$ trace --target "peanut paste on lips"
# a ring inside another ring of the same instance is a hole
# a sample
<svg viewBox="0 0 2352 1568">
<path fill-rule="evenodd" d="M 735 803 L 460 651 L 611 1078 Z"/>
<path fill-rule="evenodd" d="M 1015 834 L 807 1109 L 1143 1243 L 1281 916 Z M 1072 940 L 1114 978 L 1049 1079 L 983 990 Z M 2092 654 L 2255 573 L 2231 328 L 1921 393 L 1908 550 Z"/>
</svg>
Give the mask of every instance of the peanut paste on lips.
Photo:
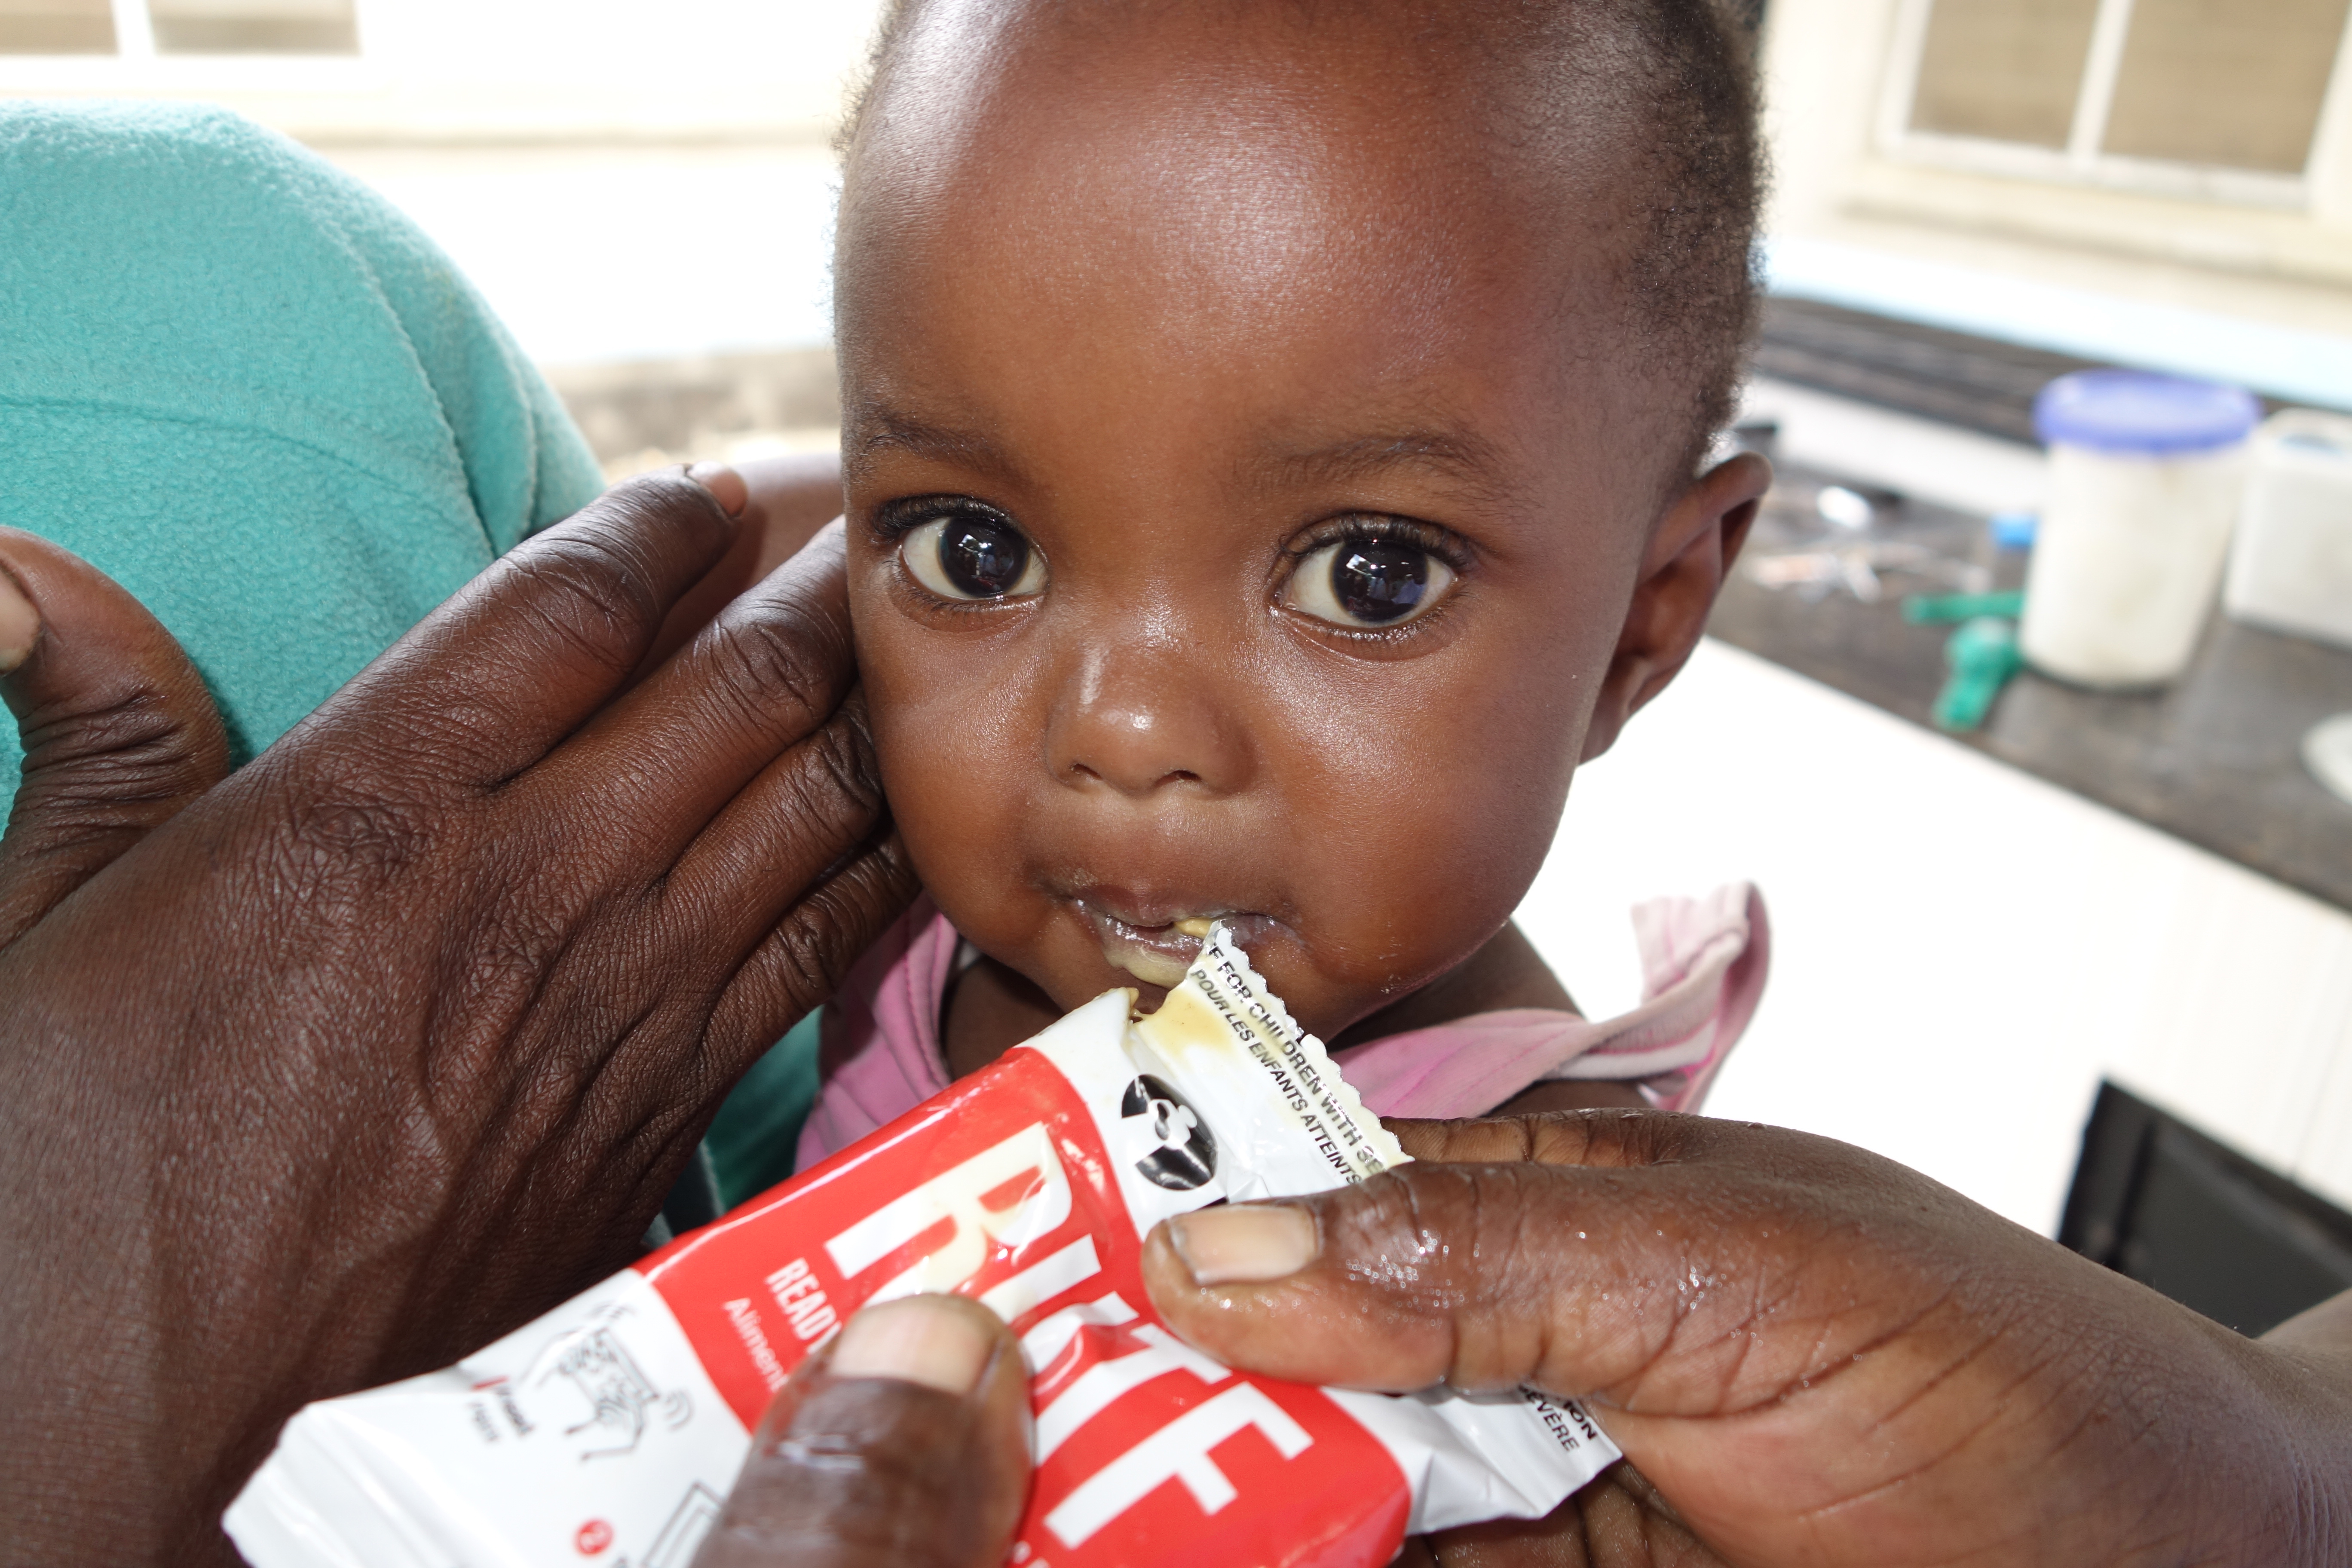
<svg viewBox="0 0 2352 1568">
<path fill-rule="evenodd" d="M 1232 1371 L 1179 1341 L 1154 1319 L 1139 1275 L 1141 1241 L 1160 1220 L 1216 1202 L 1294 1195 L 1363 1180 L 1407 1158 L 1219 925 L 1158 1013 L 1136 1020 L 1132 990 L 1111 990 L 896 1121 L 449 1369 L 301 1410 L 224 1521 L 254 1567 L 439 1568 L 447 1563 L 687 1568 L 748 1453 L 751 1430 L 793 1368 L 861 1304 L 928 1290 L 974 1297 L 1013 1326 L 1031 1369 L 1038 1466 L 1013 1561 L 1028 1568 L 1201 1563 L 1381 1568 L 1409 1534 L 1498 1517 L 1540 1517 L 1619 1456 L 1580 1407 L 1528 1394 L 1394 1396 L 1299 1385 Z"/>
</svg>

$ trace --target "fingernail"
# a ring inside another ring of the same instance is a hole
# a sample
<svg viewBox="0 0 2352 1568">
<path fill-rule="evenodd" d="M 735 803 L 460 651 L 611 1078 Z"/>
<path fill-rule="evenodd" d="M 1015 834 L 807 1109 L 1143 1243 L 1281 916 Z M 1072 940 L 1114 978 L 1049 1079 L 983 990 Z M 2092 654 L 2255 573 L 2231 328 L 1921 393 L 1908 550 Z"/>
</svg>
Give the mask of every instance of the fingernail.
<svg viewBox="0 0 2352 1568">
<path fill-rule="evenodd" d="M 1270 1281 L 1298 1272 L 1314 1259 L 1319 1249 L 1316 1224 L 1308 1211 L 1288 1205 L 1245 1205 L 1211 1208 L 1171 1219 L 1171 1240 L 1200 1285 Z"/>
<path fill-rule="evenodd" d="M 722 463 L 706 461 L 695 464 L 687 469 L 687 477 L 710 492 L 730 518 L 740 518 L 749 502 L 748 485 L 732 468 Z"/>
<path fill-rule="evenodd" d="M 865 1309 L 850 1319 L 835 1342 L 829 1370 L 835 1377 L 887 1377 L 911 1382 L 960 1396 L 976 1388 L 994 1345 L 983 1328 L 941 1296 L 916 1296 Z"/>
<path fill-rule="evenodd" d="M 40 621 L 36 608 L 7 574 L 0 571 L 0 676 L 14 670 L 28 658 L 39 630 Z"/>
</svg>

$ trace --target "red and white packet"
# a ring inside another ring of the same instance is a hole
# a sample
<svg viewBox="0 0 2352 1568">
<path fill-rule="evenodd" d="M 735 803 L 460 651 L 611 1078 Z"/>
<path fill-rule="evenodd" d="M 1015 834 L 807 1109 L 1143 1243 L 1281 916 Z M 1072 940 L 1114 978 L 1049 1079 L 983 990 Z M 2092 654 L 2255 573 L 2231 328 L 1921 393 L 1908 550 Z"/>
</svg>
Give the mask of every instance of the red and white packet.
<svg viewBox="0 0 2352 1568">
<path fill-rule="evenodd" d="M 795 1365 L 860 1304 L 931 1289 L 976 1297 L 1020 1333 L 1031 1371 L 1038 1467 L 1012 1563 L 1031 1568 L 1213 1563 L 1231 1568 L 1381 1568 L 1408 1535 L 1499 1517 L 1540 1517 L 1619 1456 L 1580 1407 L 1528 1394 L 1393 1396 L 1301 1385 L 1232 1371 L 1174 1338 L 1153 1316 L 1139 1277 L 1140 1243 L 1159 1220 L 1216 1202 L 1299 1194 L 1365 1179 L 1408 1158 L 1219 927 L 1157 1014 L 1131 1020 L 1132 991 L 1110 991 L 886 1128 L 448 1369 L 303 1409 L 225 1518 L 226 1528 L 254 1568 L 687 1568 L 748 1454 L 750 1432 Z"/>
</svg>

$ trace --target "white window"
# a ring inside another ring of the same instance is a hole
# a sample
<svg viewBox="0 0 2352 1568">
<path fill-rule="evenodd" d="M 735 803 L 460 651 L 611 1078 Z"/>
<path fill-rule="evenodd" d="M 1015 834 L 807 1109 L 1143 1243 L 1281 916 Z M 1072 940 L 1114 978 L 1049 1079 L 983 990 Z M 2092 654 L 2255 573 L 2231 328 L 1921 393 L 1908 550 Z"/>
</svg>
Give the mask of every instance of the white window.
<svg viewBox="0 0 2352 1568">
<path fill-rule="evenodd" d="M 2287 205 L 2303 205 L 2305 169 L 2324 123 L 2347 94 L 2347 0 L 1906 0 L 1880 130 L 1883 142 L 1900 157 L 1987 172 L 2203 198 Z"/>
<path fill-rule="evenodd" d="M 0 0 L 0 55 L 85 56 L 353 55 L 360 49 L 353 0 Z"/>
</svg>

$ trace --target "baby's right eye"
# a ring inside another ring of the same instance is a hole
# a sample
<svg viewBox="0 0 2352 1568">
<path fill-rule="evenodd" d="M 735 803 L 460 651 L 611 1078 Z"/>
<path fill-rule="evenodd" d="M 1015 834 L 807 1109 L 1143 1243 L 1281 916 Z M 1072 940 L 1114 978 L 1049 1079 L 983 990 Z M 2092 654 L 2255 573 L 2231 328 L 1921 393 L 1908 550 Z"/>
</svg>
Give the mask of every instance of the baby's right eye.
<svg viewBox="0 0 2352 1568">
<path fill-rule="evenodd" d="M 898 553 L 907 569 L 923 587 L 943 598 L 965 602 L 1002 600 L 1031 596 L 1042 591 L 1047 582 L 1045 559 L 1012 520 L 992 511 L 958 510 L 922 522 L 902 536 Z"/>
</svg>

